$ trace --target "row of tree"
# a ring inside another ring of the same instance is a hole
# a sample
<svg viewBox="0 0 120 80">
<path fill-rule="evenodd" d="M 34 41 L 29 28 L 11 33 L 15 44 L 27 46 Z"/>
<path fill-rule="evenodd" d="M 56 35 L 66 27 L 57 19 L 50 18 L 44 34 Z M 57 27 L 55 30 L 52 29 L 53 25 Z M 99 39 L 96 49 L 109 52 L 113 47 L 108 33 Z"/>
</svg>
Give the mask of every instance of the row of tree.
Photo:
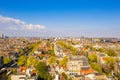
<svg viewBox="0 0 120 80">
<path fill-rule="evenodd" d="M 63 50 L 67 50 L 71 52 L 70 53 L 73 55 L 76 55 L 77 54 L 79 50 L 78 49 L 74 47 L 70 44 L 65 41 L 59 41 L 57 42 L 58 46 L 62 47 Z"/>
<path fill-rule="evenodd" d="M 112 73 L 110 72 L 114 70 L 115 59 L 112 57 L 106 57 L 105 62 L 105 64 L 100 64 L 98 61 L 98 56 L 95 54 L 90 54 L 89 53 L 88 58 L 90 62 L 90 64 L 92 67 L 93 68 L 97 71 L 101 73 L 104 73 L 108 75 Z"/>
</svg>

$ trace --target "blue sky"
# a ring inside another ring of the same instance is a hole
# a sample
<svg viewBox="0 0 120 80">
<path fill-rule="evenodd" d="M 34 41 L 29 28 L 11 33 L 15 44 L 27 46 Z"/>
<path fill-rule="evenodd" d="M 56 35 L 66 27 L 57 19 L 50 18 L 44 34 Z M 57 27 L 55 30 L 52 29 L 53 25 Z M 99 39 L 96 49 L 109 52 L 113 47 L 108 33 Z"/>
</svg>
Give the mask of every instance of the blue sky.
<svg viewBox="0 0 120 80">
<path fill-rule="evenodd" d="M 12 36 L 39 36 L 43 37 L 52 36 L 64 37 L 65 36 L 78 37 L 82 36 L 91 37 L 120 37 L 120 0 L 0 0 L 0 33 L 3 33 Z"/>
</svg>

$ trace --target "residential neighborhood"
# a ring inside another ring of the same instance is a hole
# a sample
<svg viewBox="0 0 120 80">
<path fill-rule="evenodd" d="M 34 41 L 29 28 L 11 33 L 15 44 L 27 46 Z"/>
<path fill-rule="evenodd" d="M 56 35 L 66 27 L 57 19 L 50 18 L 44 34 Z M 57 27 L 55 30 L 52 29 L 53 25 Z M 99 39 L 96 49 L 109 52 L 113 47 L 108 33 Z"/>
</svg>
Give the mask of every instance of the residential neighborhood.
<svg viewBox="0 0 120 80">
<path fill-rule="evenodd" d="M 94 39 L 86 38 L 1 38 L 0 41 L 0 69 L 1 67 L 0 74 L 0 80 L 119 80 L 120 78 L 120 44 L 118 40 L 119 39 L 110 39 L 109 43 L 106 39 L 98 38 L 92 38 Z M 5 76 L 6 75 L 5 79 L 3 76 Z"/>
<path fill-rule="evenodd" d="M 0 0 L 0 80 L 120 80 L 120 0 Z"/>
</svg>

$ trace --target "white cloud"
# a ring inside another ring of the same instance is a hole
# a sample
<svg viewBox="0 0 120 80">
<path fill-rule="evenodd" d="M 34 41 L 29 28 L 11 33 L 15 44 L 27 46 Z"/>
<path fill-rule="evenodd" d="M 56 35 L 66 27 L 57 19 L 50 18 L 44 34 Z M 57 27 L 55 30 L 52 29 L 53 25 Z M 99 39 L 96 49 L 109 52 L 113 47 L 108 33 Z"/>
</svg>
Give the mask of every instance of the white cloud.
<svg viewBox="0 0 120 80">
<path fill-rule="evenodd" d="M 5 25 L 6 28 L 10 30 L 38 30 L 46 28 L 44 27 L 46 26 L 42 25 L 37 24 L 39 25 L 28 24 L 25 22 L 18 19 L 16 19 L 8 17 L 0 16 L 0 25 Z M 12 26 L 12 27 L 11 28 L 11 26 Z"/>
<path fill-rule="evenodd" d="M 7 27 L 7 29 L 12 30 L 19 30 L 15 27 Z"/>
<path fill-rule="evenodd" d="M 42 25 L 36 25 L 30 24 L 26 24 L 24 25 L 23 25 L 22 29 L 26 29 L 30 30 L 37 29 L 44 29 L 46 27 Z"/>
</svg>

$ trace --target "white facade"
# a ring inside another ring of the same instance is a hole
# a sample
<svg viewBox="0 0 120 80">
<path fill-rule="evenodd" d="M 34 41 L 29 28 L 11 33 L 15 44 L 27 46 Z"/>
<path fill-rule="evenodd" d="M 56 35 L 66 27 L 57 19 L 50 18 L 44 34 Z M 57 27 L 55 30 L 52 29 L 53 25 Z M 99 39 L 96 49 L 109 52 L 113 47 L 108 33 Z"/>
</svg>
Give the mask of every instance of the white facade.
<svg viewBox="0 0 120 80">
<path fill-rule="evenodd" d="M 26 80 L 24 79 L 20 79 L 27 76 L 25 75 L 11 75 L 11 80 Z"/>
<path fill-rule="evenodd" d="M 31 77 L 27 78 L 26 75 L 22 74 L 18 74 L 14 75 L 11 75 L 11 80 L 36 80 L 36 78 L 35 77 Z"/>
<path fill-rule="evenodd" d="M 59 75 L 58 74 L 55 76 L 55 80 L 59 80 Z"/>
</svg>

